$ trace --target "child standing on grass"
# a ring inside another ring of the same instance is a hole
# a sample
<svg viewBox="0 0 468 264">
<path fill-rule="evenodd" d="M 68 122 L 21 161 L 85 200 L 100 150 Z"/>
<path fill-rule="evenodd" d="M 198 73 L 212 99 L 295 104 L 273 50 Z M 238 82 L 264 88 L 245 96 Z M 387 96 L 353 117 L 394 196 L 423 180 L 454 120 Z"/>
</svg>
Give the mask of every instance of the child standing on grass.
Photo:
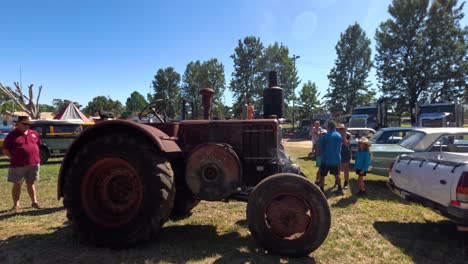
<svg viewBox="0 0 468 264">
<path fill-rule="evenodd" d="M 316 158 L 316 167 L 319 168 L 320 168 L 321 162 L 321 156 L 322 152 L 320 148 L 320 144 L 316 144 L 315 151 L 316 155 L 315 160 Z M 320 184 L 320 170 L 317 170 L 315 184 L 321 186 L 322 186 L 321 188 L 322 192 L 324 192 L 323 187 L 323 185 Z M 324 129 L 322 129 L 319 133 L 317 140 L 317 142 L 320 142 L 320 139 L 328 132 Z"/>
<path fill-rule="evenodd" d="M 355 169 L 356 173 L 358 176 L 358 186 L 359 190 L 358 195 L 366 195 L 366 190 L 365 186 L 364 177 L 368 171 L 371 164 L 371 157 L 370 146 L 371 144 L 367 138 L 363 137 L 359 140 L 359 146 L 358 150 L 356 154 L 355 165 Z"/>
</svg>

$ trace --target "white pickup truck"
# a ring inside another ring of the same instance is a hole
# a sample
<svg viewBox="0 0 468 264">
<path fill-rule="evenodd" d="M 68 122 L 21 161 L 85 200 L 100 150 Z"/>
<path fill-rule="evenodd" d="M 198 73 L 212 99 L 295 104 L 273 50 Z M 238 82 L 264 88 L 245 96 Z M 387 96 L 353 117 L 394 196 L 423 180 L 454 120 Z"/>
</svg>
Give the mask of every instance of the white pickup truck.
<svg viewBox="0 0 468 264">
<path fill-rule="evenodd" d="M 468 225 L 468 153 L 436 152 L 429 152 L 427 153 L 418 153 L 406 154 L 398 156 L 390 168 L 389 173 L 388 187 L 394 192 L 399 195 L 402 199 L 418 203 L 430 208 L 457 223 L 465 226 Z"/>
</svg>

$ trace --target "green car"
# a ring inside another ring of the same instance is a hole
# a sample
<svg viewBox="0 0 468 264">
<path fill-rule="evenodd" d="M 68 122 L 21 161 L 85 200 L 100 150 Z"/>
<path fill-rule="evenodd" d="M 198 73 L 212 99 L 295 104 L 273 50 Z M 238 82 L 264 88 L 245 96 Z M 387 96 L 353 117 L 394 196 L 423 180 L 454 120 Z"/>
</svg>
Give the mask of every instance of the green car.
<svg viewBox="0 0 468 264">
<path fill-rule="evenodd" d="M 371 146 L 372 158 L 372 173 L 378 175 L 387 176 L 391 165 L 398 155 L 416 152 L 457 152 L 468 153 L 468 128 L 445 127 L 443 128 L 417 128 L 407 133 L 406 137 L 397 144 L 375 144 Z"/>
<path fill-rule="evenodd" d="M 81 120 L 32 120 L 32 129 L 38 132 L 40 136 L 43 143 L 40 147 L 41 164 L 45 164 L 48 160 L 50 156 L 64 156 L 71 144 L 75 139 L 79 135 L 83 129 L 92 124 L 86 124 Z"/>
</svg>

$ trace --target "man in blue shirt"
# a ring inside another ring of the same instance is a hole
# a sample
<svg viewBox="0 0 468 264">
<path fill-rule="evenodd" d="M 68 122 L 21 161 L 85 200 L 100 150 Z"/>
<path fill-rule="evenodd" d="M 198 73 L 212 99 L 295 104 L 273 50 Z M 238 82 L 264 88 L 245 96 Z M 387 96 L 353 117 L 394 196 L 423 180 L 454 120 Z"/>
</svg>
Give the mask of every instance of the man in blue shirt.
<svg viewBox="0 0 468 264">
<path fill-rule="evenodd" d="M 322 151 L 321 160 L 321 164 L 319 169 L 321 178 L 320 183 L 320 187 L 323 192 L 324 188 L 324 177 L 326 177 L 329 172 L 335 176 L 336 183 L 338 187 L 336 194 L 343 195 L 343 191 L 339 174 L 339 167 L 341 163 L 341 148 L 342 138 L 340 134 L 336 131 L 336 123 L 333 121 L 328 121 L 328 133 L 323 136 L 320 140 L 320 147 Z"/>
</svg>

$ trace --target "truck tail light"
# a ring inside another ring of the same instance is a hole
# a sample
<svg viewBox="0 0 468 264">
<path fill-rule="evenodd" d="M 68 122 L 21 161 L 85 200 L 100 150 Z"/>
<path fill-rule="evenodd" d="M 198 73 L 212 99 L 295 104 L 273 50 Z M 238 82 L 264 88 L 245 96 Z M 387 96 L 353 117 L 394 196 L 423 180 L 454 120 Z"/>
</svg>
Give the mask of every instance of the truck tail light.
<svg viewBox="0 0 468 264">
<path fill-rule="evenodd" d="M 392 171 L 395 161 L 393 161 L 390 166 L 389 169 L 389 173 L 388 174 L 390 179 L 392 176 Z"/>
<path fill-rule="evenodd" d="M 456 200 L 462 202 L 468 202 L 468 172 L 463 172 L 463 173 L 460 178 L 456 189 Z"/>
</svg>

